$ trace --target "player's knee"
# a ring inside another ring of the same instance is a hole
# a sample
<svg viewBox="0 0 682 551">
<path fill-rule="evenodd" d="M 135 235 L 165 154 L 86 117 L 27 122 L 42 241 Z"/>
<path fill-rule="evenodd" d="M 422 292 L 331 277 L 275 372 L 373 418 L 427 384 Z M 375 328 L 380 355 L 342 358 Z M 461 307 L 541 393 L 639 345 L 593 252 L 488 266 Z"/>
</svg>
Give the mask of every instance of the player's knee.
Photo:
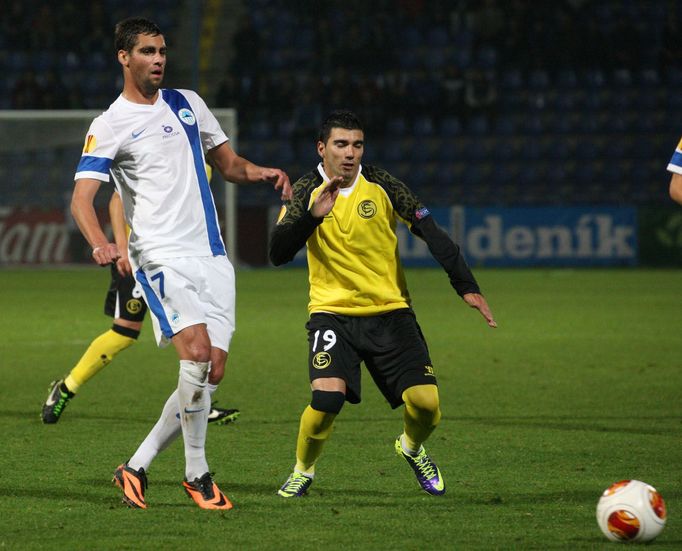
<svg viewBox="0 0 682 551">
<path fill-rule="evenodd" d="M 422 417 L 432 417 L 432 424 L 437 424 L 440 418 L 440 413 L 438 389 L 436 385 L 419 385 L 407 388 L 402 395 L 407 407 L 413 409 Z"/>
<path fill-rule="evenodd" d="M 345 395 L 343 392 L 331 391 L 313 390 L 310 406 L 314 409 L 321 412 L 337 415 L 341 410 L 345 402 Z"/>
<path fill-rule="evenodd" d="M 189 359 L 195 362 L 206 362 L 210 361 L 210 351 L 211 353 L 210 343 L 199 340 L 194 340 L 186 345 L 186 352 L 189 356 L 188 360 Z"/>
</svg>

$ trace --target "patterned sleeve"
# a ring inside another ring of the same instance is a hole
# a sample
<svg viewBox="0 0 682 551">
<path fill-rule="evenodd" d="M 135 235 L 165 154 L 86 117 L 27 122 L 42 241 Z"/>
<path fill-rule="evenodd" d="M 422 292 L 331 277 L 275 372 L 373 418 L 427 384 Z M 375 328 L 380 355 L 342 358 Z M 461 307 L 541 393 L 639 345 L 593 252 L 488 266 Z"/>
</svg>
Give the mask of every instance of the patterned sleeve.
<svg viewBox="0 0 682 551">
<path fill-rule="evenodd" d="M 277 224 L 271 233 L 269 247 L 269 256 L 272 263 L 277 266 L 291 261 L 299 250 L 303 247 L 318 225 L 322 223 L 323 218 L 317 219 L 313 218 L 309 210 L 309 204 L 312 191 L 321 184 L 322 180 L 318 173 L 314 171 L 307 174 L 292 185 L 293 197 L 283 205 Z"/>
<path fill-rule="evenodd" d="M 460 296 L 469 293 L 480 293 L 480 289 L 461 252 L 460 248 L 440 226 L 435 221 L 428 210 L 404 183 L 393 177 L 384 170 L 368 166 L 366 177 L 382 186 L 387 193 L 397 214 L 408 226 L 413 234 L 425 241 L 432 255 L 448 274 L 452 286 Z"/>
<path fill-rule="evenodd" d="M 407 185 L 383 169 L 371 166 L 363 166 L 363 172 L 365 176 L 369 181 L 379 184 L 386 192 L 398 217 L 404 221 L 410 228 L 415 221 L 429 214 L 429 212 Z"/>
</svg>

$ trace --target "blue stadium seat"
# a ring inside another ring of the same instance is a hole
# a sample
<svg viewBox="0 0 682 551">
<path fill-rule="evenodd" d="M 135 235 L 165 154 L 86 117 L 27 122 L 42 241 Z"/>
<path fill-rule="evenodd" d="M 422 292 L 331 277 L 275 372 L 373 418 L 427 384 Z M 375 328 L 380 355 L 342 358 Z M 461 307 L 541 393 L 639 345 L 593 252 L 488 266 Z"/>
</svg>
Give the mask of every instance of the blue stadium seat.
<svg viewBox="0 0 682 551">
<path fill-rule="evenodd" d="M 424 115 L 416 118 L 413 125 L 413 133 L 417 136 L 431 136 L 435 134 L 435 126 L 433 120 L 430 116 Z"/>
<path fill-rule="evenodd" d="M 403 136 L 407 134 L 407 124 L 406 120 L 402 117 L 399 116 L 389 117 L 386 130 L 389 137 L 399 137 Z"/>
<path fill-rule="evenodd" d="M 475 135 L 484 135 L 490 132 L 490 125 L 488 119 L 485 115 L 477 115 L 468 120 L 466 126 L 468 132 Z"/>
<path fill-rule="evenodd" d="M 574 69 L 570 68 L 563 68 L 559 70 L 556 81 L 559 88 L 563 91 L 569 91 L 575 88 L 578 84 L 578 78 L 576 73 Z"/>
<path fill-rule="evenodd" d="M 463 131 L 461 122 L 459 118 L 451 116 L 442 118 L 440 122 L 439 134 L 443 137 L 452 137 L 456 136 L 461 135 Z"/>
<path fill-rule="evenodd" d="M 502 74 L 501 81 L 501 85 L 503 89 L 511 90 L 520 89 L 524 87 L 524 80 L 522 72 L 520 69 L 506 69 Z"/>
<path fill-rule="evenodd" d="M 517 130 L 517 118 L 509 114 L 504 113 L 499 115 L 495 121 L 494 128 L 494 132 L 499 135 L 507 136 L 515 134 Z"/>
<path fill-rule="evenodd" d="M 550 78 L 548 72 L 542 69 L 534 69 L 530 74 L 528 79 L 528 83 L 531 88 L 538 89 L 547 89 L 550 85 Z"/>
</svg>

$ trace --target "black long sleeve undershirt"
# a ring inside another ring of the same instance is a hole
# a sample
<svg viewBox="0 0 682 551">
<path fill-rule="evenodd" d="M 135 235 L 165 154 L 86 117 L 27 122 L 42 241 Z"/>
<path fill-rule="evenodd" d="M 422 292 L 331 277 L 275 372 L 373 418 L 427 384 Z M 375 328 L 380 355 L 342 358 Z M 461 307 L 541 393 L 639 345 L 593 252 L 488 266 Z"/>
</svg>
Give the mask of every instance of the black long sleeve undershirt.
<svg viewBox="0 0 682 551">
<path fill-rule="evenodd" d="M 434 218 L 430 215 L 420 220 L 415 220 L 411 227 L 411 232 L 425 241 L 433 257 L 437 260 L 447 273 L 451 284 L 460 297 L 467 293 L 481 293 L 480 289 L 459 248 L 442 228 L 437 225 Z"/>
<path fill-rule="evenodd" d="M 315 219 L 309 211 L 305 211 L 302 216 L 291 223 L 278 225 L 274 229 L 271 234 L 269 248 L 269 257 L 272 263 L 277 266 L 290 262 L 294 258 L 296 254 L 305 244 L 314 231 L 322 222 L 323 218 Z"/>
</svg>

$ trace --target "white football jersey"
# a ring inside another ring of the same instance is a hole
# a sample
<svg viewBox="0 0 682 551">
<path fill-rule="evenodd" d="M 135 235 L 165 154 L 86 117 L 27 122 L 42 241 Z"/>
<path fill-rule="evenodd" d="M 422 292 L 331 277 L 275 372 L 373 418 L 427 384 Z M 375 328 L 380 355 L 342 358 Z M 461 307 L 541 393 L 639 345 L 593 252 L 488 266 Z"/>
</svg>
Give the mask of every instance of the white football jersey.
<svg viewBox="0 0 682 551">
<path fill-rule="evenodd" d="M 677 146 L 669 163 L 667 166 L 667 170 L 672 173 L 682 174 L 682 138 Z"/>
<path fill-rule="evenodd" d="M 130 260 L 138 267 L 152 261 L 167 258 L 225 255 L 226 251 L 220 233 L 217 215 L 205 168 L 205 152 L 229 140 L 199 94 L 189 90 L 162 89 L 154 105 L 132 103 L 121 96 L 101 115 L 94 119 L 88 131 L 82 156 L 74 179 L 89 178 L 107 182 L 111 176 L 122 198 L 126 220 L 131 229 L 129 245 Z"/>
</svg>

